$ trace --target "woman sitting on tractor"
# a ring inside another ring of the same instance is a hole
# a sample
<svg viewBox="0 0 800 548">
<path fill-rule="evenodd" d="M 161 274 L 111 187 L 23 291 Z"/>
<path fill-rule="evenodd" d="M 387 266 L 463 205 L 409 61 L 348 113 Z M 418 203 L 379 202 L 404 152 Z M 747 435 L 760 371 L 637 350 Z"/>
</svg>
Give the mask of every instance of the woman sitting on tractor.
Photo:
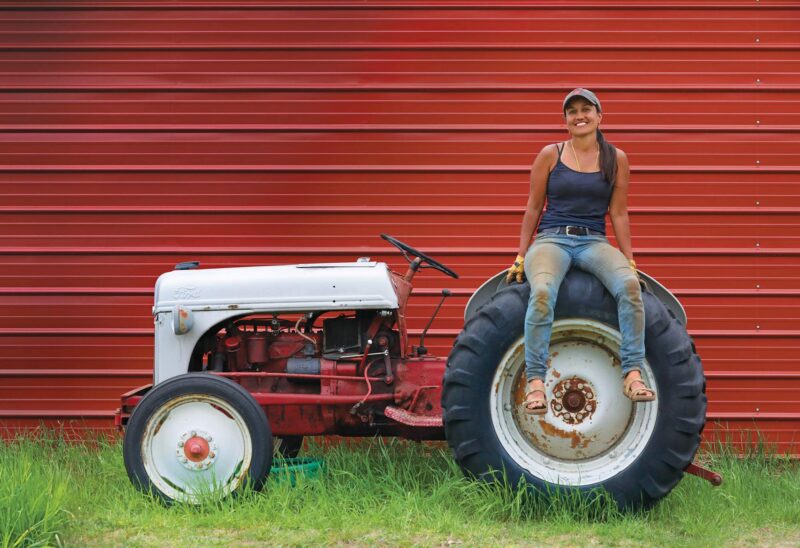
<svg viewBox="0 0 800 548">
<path fill-rule="evenodd" d="M 599 127 L 602 117 L 601 105 L 595 93 L 579 87 L 566 95 L 562 107 L 570 137 L 566 142 L 544 146 L 532 165 L 530 191 L 521 229 L 519 253 L 508 273 L 507 280 L 521 282 L 524 274 L 530 282 L 531 291 L 524 326 L 527 391 L 524 403 L 526 413 L 540 416 L 548 412 L 544 383 L 556 298 L 563 279 L 572 265 L 596 276 L 616 300 L 622 343 L 620 351 L 624 394 L 635 402 L 655 400 L 655 392 L 642 381 L 641 368 L 645 355 L 644 334 L 645 318 L 640 286 L 632 251 L 627 202 L 630 169 L 626 155 L 604 139 Z M 610 216 L 619 249 L 610 245 L 605 235 L 605 213 Z M 538 231 L 532 246 L 531 239 L 538 224 Z"/>
</svg>

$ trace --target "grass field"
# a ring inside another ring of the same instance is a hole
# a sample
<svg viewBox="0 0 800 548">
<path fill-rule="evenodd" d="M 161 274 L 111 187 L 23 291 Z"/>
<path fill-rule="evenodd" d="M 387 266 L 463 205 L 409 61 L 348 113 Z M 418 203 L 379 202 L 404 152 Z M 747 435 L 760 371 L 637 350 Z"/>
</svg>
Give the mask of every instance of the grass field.
<svg viewBox="0 0 800 548">
<path fill-rule="evenodd" d="M 103 443 L 90 447 L 40 439 L 0 444 L 0 545 L 5 546 L 52 545 L 115 545 L 138 546 L 202 544 L 352 545 L 533 545 L 542 544 L 585 545 L 800 545 L 800 468 L 795 461 L 758 454 L 742 460 L 723 454 L 706 454 L 704 459 L 725 477 L 725 484 L 717 489 L 693 476 L 686 476 L 679 486 L 653 510 L 639 515 L 622 515 L 606 504 L 588 508 L 580 501 L 562 498 L 547 504 L 528 501 L 506 488 L 493 488 L 465 480 L 444 446 L 392 440 L 367 440 L 349 447 L 345 445 L 324 448 L 313 443 L 305 453 L 324 456 L 325 472 L 316 479 L 302 479 L 295 485 L 271 479 L 263 493 L 246 492 L 236 500 L 191 507 L 180 505 L 166 507 L 133 489 L 124 471 L 120 445 Z"/>
</svg>

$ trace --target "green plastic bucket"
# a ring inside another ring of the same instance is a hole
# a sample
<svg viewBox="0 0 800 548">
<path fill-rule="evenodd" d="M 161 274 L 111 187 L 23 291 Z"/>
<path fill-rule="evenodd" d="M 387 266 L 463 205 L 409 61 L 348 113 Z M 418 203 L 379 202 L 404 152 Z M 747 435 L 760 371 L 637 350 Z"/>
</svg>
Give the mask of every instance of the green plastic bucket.
<svg viewBox="0 0 800 548">
<path fill-rule="evenodd" d="M 278 458 L 274 460 L 271 468 L 270 475 L 278 481 L 289 481 L 292 486 L 296 485 L 298 477 L 302 477 L 305 479 L 313 479 L 318 477 L 322 471 L 323 465 L 322 459 L 314 457 L 297 457 L 293 458 Z"/>
</svg>

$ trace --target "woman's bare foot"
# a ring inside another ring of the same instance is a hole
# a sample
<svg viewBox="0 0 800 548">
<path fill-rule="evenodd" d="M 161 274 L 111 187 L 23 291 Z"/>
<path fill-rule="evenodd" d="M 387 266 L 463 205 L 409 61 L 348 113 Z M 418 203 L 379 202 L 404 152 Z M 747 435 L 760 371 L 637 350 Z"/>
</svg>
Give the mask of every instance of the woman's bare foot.
<svg viewBox="0 0 800 548">
<path fill-rule="evenodd" d="M 534 379 L 528 382 L 526 395 L 524 403 L 525 413 L 533 415 L 543 415 L 547 412 L 546 395 L 543 381 L 540 379 Z"/>
<path fill-rule="evenodd" d="M 635 402 L 645 402 L 655 400 L 655 392 L 645 384 L 639 371 L 630 371 L 625 377 L 623 387 L 623 391 L 626 397 Z"/>
</svg>

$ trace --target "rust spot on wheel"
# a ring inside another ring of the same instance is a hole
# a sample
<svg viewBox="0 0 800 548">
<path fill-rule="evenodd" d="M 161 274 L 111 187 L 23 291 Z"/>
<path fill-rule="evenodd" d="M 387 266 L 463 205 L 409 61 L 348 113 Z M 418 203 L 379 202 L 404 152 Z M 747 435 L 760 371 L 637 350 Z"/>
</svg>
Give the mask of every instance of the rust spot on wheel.
<svg viewBox="0 0 800 548">
<path fill-rule="evenodd" d="M 570 444 L 572 448 L 587 447 L 590 440 L 583 437 L 579 432 L 572 430 L 563 430 L 549 423 L 544 419 L 540 419 L 539 424 L 545 434 L 552 436 L 556 436 L 561 438 L 570 440 Z"/>
</svg>

